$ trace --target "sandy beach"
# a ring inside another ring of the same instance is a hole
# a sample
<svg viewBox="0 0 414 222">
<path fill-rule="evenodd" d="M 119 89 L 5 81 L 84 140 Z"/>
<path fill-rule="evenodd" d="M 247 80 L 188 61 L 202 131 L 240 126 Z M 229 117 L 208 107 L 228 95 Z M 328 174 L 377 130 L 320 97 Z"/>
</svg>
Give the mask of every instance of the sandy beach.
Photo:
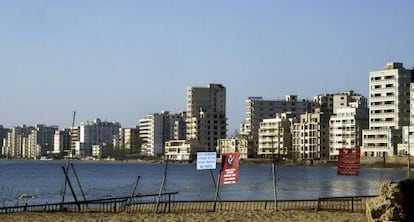
<svg viewBox="0 0 414 222">
<path fill-rule="evenodd" d="M 253 211 L 238 211 L 216 212 L 194 213 L 167 213 L 163 214 L 149 213 L 66 213 L 60 212 L 52 213 L 48 212 L 36 213 L 32 212 L 18 213 L 0 214 L 0 221 L 30 221 L 35 222 L 39 221 L 44 222 L 52 221 L 56 222 L 59 221 L 66 222 L 70 221 L 103 222 L 112 222 L 127 221 L 131 222 L 136 221 L 146 221 L 150 222 L 157 221 L 166 221 L 170 222 L 187 221 L 263 221 L 286 222 L 293 221 L 297 222 L 314 221 L 364 222 L 368 221 L 364 213 L 357 213 L 322 211 L 318 212 L 312 211 L 284 210 L 275 211 L 265 210 L 257 210 Z"/>
</svg>

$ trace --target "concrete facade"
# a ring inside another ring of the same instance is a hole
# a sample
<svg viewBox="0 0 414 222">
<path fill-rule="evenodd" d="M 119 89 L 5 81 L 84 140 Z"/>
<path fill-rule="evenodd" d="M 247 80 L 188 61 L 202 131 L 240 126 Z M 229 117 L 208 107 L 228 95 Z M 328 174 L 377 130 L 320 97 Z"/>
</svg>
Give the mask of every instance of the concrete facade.
<svg viewBox="0 0 414 222">
<path fill-rule="evenodd" d="M 51 151 L 55 154 L 63 154 L 65 150 L 70 150 L 70 129 L 66 129 L 64 130 L 56 130 L 54 134 L 54 144 L 53 151 Z"/>
<path fill-rule="evenodd" d="M 186 123 L 186 140 L 198 147 L 207 147 L 208 151 L 215 151 L 218 144 L 218 139 L 226 139 L 226 129 L 227 125 L 226 110 L 226 89 L 223 85 L 217 84 L 209 84 L 208 87 L 191 87 L 187 89 L 187 112 Z"/>
<path fill-rule="evenodd" d="M 248 157 L 248 142 L 246 139 L 238 138 L 230 138 L 228 139 L 219 139 L 218 142 L 218 146 L 217 150 L 219 154 L 221 154 L 237 152 L 240 154 L 240 159 L 247 159 Z"/>
<path fill-rule="evenodd" d="M 96 119 L 91 122 L 81 122 L 79 129 L 79 140 L 76 146 L 75 151 L 75 156 L 80 157 L 85 157 L 92 156 L 92 145 L 99 145 L 112 144 L 114 138 L 118 133 L 121 127 L 120 123 L 116 122 L 101 121 L 100 119 Z"/>
<path fill-rule="evenodd" d="M 338 153 L 340 148 L 360 148 L 362 145 L 362 131 L 369 128 L 369 112 L 366 98 L 351 91 L 345 91 L 333 96 L 333 115 L 331 115 L 329 125 L 329 155 L 331 160 L 337 160 Z"/>
<path fill-rule="evenodd" d="M 404 68 L 402 63 L 387 63 L 384 70 L 370 72 L 370 79 L 369 83 L 370 93 L 370 98 L 369 129 L 363 131 L 363 143 L 361 155 L 366 156 L 373 156 L 378 157 L 397 155 L 397 144 L 401 142 L 402 127 L 410 124 L 410 85 L 412 81 L 413 71 Z"/>
<path fill-rule="evenodd" d="M 292 113 L 276 113 L 275 118 L 269 119 L 264 119 L 260 124 L 258 132 L 258 142 L 257 157 L 268 158 L 268 159 L 273 158 L 273 155 L 278 158 L 288 158 L 291 156 L 292 144 L 292 140 L 291 127 L 294 120 Z"/>
<path fill-rule="evenodd" d="M 330 115 L 321 112 L 320 109 L 315 109 L 314 113 L 305 113 L 300 116 L 300 120 L 298 123 L 294 123 L 292 129 L 292 158 L 295 159 L 305 160 L 318 159 L 326 160 L 329 159 L 329 119 Z"/>
<path fill-rule="evenodd" d="M 292 114 L 292 118 L 299 117 L 300 114 L 308 112 L 311 112 L 314 106 L 314 102 L 307 100 L 298 100 L 297 95 L 287 95 L 284 100 L 266 100 L 261 97 L 249 97 L 246 103 L 246 117 L 244 122 L 240 128 L 240 135 L 244 138 L 248 140 L 252 147 L 255 153 L 257 153 L 258 145 L 258 135 L 260 124 L 264 119 L 268 119 L 275 118 L 276 113 L 282 113 L 289 112 Z"/>
</svg>

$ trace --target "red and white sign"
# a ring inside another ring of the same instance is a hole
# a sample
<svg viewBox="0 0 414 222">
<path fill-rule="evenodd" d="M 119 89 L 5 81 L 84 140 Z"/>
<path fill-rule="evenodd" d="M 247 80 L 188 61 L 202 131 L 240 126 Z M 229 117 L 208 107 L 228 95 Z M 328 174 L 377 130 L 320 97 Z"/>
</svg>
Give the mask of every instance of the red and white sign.
<svg viewBox="0 0 414 222">
<path fill-rule="evenodd" d="M 234 184 L 238 182 L 239 166 L 239 153 L 225 153 L 227 154 L 223 154 L 222 161 L 222 166 L 221 170 L 220 177 L 221 184 Z"/>
<path fill-rule="evenodd" d="M 360 149 L 358 148 L 341 148 L 343 149 L 339 149 L 338 162 L 337 174 L 340 175 L 359 175 L 360 165 Z"/>
</svg>

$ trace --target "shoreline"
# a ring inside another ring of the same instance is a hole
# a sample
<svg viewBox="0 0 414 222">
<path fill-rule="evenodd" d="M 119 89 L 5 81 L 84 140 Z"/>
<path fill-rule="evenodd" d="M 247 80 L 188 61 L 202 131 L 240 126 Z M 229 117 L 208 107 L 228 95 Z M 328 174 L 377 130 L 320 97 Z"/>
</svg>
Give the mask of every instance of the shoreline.
<svg viewBox="0 0 414 222">
<path fill-rule="evenodd" d="M 135 159 L 118 160 L 114 159 L 98 159 L 94 160 L 90 159 L 70 159 L 71 162 L 98 163 L 128 163 L 132 164 L 136 163 L 141 164 L 139 163 L 157 164 L 155 163 L 163 164 L 164 160 L 161 158 L 141 159 Z M 277 161 L 276 164 L 277 166 L 300 167 L 337 167 L 337 161 L 325 161 L 317 160 L 313 161 L 305 160 L 297 161 L 285 160 L 283 161 Z M 407 164 L 385 163 L 381 162 L 366 163 L 364 162 L 360 164 L 360 168 L 369 168 L 392 169 L 400 169 L 402 170 L 407 169 Z M 31 162 L 67 162 L 67 159 L 35 159 L 13 158 L 0 158 L 0 162 L 14 161 Z M 256 159 L 253 158 L 249 159 L 244 159 L 240 160 L 240 164 L 247 165 L 261 165 L 270 166 L 273 162 L 269 159 Z M 187 161 L 176 161 L 170 160 L 168 164 L 196 164 L 196 161 L 191 162 Z M 220 164 L 220 161 L 217 161 L 217 164 Z"/>
</svg>

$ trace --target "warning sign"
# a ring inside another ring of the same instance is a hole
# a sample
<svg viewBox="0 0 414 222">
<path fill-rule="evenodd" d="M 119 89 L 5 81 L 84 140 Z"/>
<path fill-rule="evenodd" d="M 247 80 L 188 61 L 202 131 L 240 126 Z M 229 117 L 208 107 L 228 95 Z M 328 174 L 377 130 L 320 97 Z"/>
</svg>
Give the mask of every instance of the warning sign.
<svg viewBox="0 0 414 222">
<path fill-rule="evenodd" d="M 360 149 L 358 148 L 341 148 L 343 149 L 339 149 L 338 162 L 337 174 L 340 175 L 359 175 L 360 165 Z"/>
<path fill-rule="evenodd" d="M 239 166 L 239 153 L 225 153 L 227 154 L 223 154 L 222 163 L 222 167 L 220 175 L 222 176 L 220 178 L 221 184 L 234 184 L 238 182 Z"/>
</svg>

